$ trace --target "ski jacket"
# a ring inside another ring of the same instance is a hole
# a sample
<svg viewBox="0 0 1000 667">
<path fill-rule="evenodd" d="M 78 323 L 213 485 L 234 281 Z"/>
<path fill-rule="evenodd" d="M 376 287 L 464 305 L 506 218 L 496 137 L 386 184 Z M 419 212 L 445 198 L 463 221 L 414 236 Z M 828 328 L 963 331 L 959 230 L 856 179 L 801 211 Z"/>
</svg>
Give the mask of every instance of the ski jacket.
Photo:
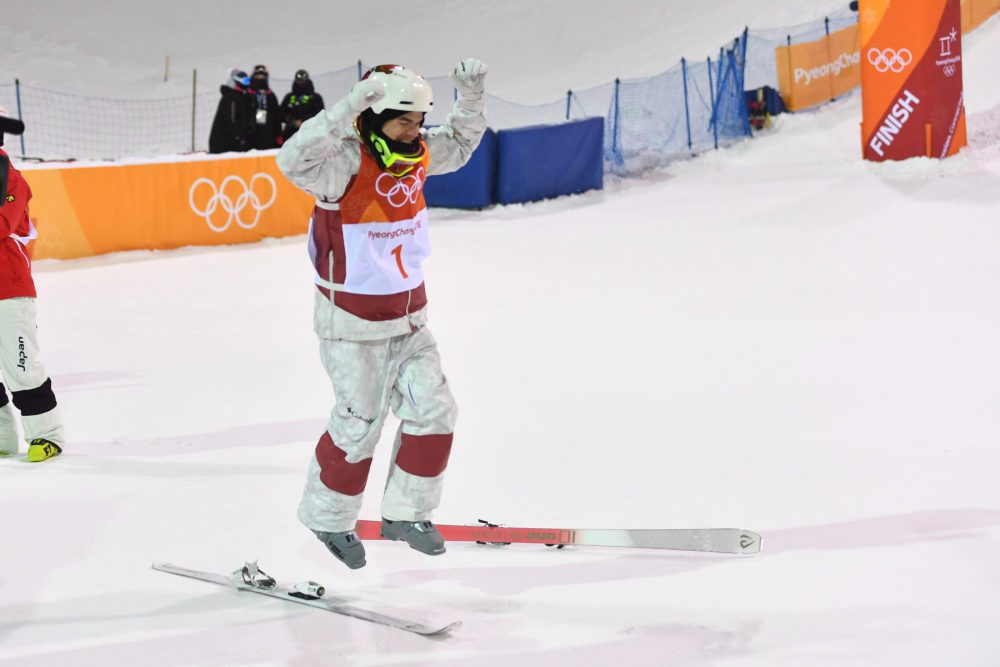
<svg viewBox="0 0 1000 667">
<path fill-rule="evenodd" d="M 245 152 L 251 148 L 250 139 L 254 109 L 253 97 L 242 87 L 236 88 L 225 85 L 219 87 L 221 96 L 210 132 L 209 145 L 209 153 L 223 153 L 233 151 Z"/>
<path fill-rule="evenodd" d="M 322 96 L 312 91 L 312 83 L 307 88 L 308 92 L 293 92 L 286 94 L 280 105 L 283 122 L 283 136 L 286 141 L 295 134 L 302 122 L 313 117 L 322 111 L 325 105 Z"/>
<path fill-rule="evenodd" d="M 268 88 L 259 90 L 251 88 L 247 93 L 250 100 L 251 120 L 248 139 L 251 148 L 261 150 L 278 148 L 283 143 L 282 130 L 282 115 L 279 103 L 275 93 Z"/>
<path fill-rule="evenodd" d="M 309 244 L 315 270 L 314 330 L 322 339 L 376 340 L 410 333 L 427 323 L 427 309 L 421 262 L 430 252 L 427 234 L 427 212 L 422 193 L 425 177 L 457 170 L 468 161 L 487 127 L 482 98 L 458 98 L 445 123 L 424 132 L 425 159 L 400 178 L 380 169 L 360 140 L 354 126 L 356 117 L 344 98 L 328 110 L 304 122 L 297 133 L 277 152 L 277 166 L 292 183 L 316 197 L 316 206 L 310 223 Z"/>
<path fill-rule="evenodd" d="M 21 297 L 36 297 L 36 292 L 31 273 L 31 262 L 27 247 L 28 242 L 37 236 L 34 228 L 28 216 L 28 204 L 32 195 L 29 185 L 12 163 L 9 168 L 7 193 L 3 204 L 0 208 L 0 300 Z M 7 156 L 6 152 L 0 149 L 0 155 Z"/>
</svg>

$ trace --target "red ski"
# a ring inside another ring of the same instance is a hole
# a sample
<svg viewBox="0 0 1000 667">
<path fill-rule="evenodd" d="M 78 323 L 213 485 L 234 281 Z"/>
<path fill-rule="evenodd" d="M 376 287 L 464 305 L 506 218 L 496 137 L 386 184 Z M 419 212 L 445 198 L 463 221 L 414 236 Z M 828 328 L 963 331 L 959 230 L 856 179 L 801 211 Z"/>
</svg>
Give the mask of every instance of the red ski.
<svg viewBox="0 0 1000 667">
<path fill-rule="evenodd" d="M 738 554 L 757 554 L 761 549 L 761 536 L 753 531 L 731 528 L 673 529 L 588 529 L 508 527 L 493 524 L 480 520 L 480 525 L 457 525 L 435 524 L 446 541 L 490 543 L 500 545 L 515 543 L 528 543 L 563 546 L 568 545 L 641 548 Z M 355 531 L 362 540 L 382 540 L 380 533 L 381 521 L 358 520 Z"/>
</svg>

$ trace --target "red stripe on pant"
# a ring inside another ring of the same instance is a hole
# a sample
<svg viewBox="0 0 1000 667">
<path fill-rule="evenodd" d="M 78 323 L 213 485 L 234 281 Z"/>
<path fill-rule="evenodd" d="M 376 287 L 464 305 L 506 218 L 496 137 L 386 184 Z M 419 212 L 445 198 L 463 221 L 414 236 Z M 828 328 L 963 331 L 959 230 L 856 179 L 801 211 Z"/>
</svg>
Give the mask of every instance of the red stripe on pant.
<svg viewBox="0 0 1000 667">
<path fill-rule="evenodd" d="M 321 470 L 320 478 L 326 487 L 341 494 L 352 496 L 360 494 L 364 491 L 372 462 L 372 458 L 364 459 L 356 463 L 346 462 L 346 452 L 335 445 L 329 433 L 325 432 L 320 439 L 315 452 Z"/>
<path fill-rule="evenodd" d="M 435 477 L 441 474 L 446 468 L 452 444 L 453 434 L 430 435 L 418 436 L 404 433 L 401 437 L 401 444 L 396 456 L 396 464 L 407 473 L 423 477 Z"/>
</svg>

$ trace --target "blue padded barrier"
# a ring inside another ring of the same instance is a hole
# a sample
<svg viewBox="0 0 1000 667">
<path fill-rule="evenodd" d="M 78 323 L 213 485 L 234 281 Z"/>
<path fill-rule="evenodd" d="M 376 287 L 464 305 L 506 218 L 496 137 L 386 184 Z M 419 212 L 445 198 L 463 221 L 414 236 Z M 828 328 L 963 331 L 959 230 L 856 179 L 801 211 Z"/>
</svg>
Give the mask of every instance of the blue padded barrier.
<svg viewBox="0 0 1000 667">
<path fill-rule="evenodd" d="M 605 120 L 602 116 L 555 125 L 502 130 L 498 133 L 499 155 L 497 172 L 496 201 L 502 204 L 526 202 L 603 188 L 604 136 Z"/>
<path fill-rule="evenodd" d="M 428 206 L 467 209 L 480 209 L 493 205 L 497 171 L 498 153 L 498 142 L 497 133 L 488 128 L 479 145 L 466 165 L 454 172 L 428 177 L 424 190 L 425 200 Z"/>
</svg>

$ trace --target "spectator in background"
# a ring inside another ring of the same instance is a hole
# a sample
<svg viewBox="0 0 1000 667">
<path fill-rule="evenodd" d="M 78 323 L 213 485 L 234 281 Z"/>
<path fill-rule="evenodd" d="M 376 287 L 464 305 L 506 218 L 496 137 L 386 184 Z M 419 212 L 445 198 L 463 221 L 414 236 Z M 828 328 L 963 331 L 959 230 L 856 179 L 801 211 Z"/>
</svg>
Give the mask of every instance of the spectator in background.
<svg viewBox="0 0 1000 667">
<path fill-rule="evenodd" d="M 256 65 L 251 76 L 250 85 L 253 108 L 252 123 L 250 137 L 250 147 L 258 149 L 271 149 L 279 147 L 283 141 L 281 133 L 281 111 L 276 95 L 269 87 L 269 76 L 267 68 L 263 65 Z"/>
<path fill-rule="evenodd" d="M 210 133 L 209 146 L 209 153 L 223 153 L 233 151 L 246 151 L 250 149 L 250 134 L 253 118 L 253 96 L 249 93 L 250 77 L 243 71 L 234 67 L 230 72 L 226 83 L 220 86 L 221 97 Z"/>
<path fill-rule="evenodd" d="M 304 121 L 314 116 L 324 109 L 324 103 L 321 95 L 315 93 L 314 86 L 306 70 L 301 69 L 296 72 L 291 92 L 285 95 L 280 107 L 284 124 L 283 131 L 283 140 L 288 140 L 299 128 Z"/>
</svg>

